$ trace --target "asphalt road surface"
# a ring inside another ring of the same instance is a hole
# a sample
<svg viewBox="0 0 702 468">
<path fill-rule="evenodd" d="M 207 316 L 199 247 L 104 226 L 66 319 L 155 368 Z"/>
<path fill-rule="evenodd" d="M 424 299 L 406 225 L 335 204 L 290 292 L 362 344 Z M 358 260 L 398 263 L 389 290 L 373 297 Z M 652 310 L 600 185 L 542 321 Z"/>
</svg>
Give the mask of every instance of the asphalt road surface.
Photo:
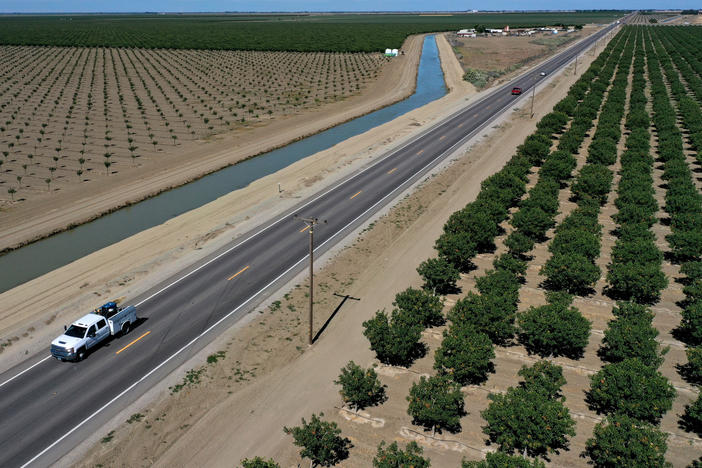
<svg viewBox="0 0 702 468">
<path fill-rule="evenodd" d="M 520 98 L 511 95 L 512 86 L 522 87 L 521 105 L 528 105 L 530 88 L 567 63 L 617 25 L 611 25 L 558 55 L 431 128 L 379 161 L 248 234 L 226 248 L 204 259 L 140 297 L 130 298 L 125 304 L 135 304 L 142 322 L 128 335 L 112 340 L 78 363 L 59 362 L 42 353 L 0 375 L 0 467 L 45 466 L 52 464 L 177 367 L 308 265 L 308 236 L 305 223 L 293 216 L 314 217 L 328 222 L 315 225 L 315 255 L 320 255 L 351 232 L 483 128 Z"/>
</svg>

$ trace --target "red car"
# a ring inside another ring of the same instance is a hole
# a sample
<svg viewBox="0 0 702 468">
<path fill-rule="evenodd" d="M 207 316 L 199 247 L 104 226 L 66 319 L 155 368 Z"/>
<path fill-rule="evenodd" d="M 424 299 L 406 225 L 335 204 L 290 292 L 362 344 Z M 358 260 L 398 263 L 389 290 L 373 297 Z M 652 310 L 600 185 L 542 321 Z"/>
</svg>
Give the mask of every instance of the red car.
<svg viewBox="0 0 702 468">
<path fill-rule="evenodd" d="M 522 91 L 523 90 L 519 87 L 514 87 L 511 92 L 512 95 L 521 95 Z"/>
</svg>

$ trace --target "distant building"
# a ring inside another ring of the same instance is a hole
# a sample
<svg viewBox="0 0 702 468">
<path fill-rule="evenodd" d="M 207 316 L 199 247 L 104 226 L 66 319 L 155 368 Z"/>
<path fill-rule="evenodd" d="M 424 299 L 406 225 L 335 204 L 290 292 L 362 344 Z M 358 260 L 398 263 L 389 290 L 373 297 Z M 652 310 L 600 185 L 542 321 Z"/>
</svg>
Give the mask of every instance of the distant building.
<svg viewBox="0 0 702 468">
<path fill-rule="evenodd" d="M 463 29 L 461 30 L 460 30 L 456 33 L 458 37 L 470 37 L 474 38 L 476 37 L 476 33 L 475 29 Z"/>
<path fill-rule="evenodd" d="M 388 57 L 394 57 L 398 56 L 399 52 L 398 49 L 389 49 L 389 48 L 385 50 L 385 56 Z"/>
</svg>

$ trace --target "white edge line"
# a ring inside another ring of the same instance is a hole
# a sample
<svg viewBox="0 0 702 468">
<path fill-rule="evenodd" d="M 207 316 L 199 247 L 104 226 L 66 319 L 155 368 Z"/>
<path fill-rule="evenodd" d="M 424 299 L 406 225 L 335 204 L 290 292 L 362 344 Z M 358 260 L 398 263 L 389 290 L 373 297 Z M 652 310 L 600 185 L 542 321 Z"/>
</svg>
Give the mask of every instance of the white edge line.
<svg viewBox="0 0 702 468">
<path fill-rule="evenodd" d="M 150 376 L 159 369 L 240 309 L 307 258 L 305 256 L 239 305 L 185 345 L 157 366 L 105 404 L 27 462 L 20 467 L 25 468 L 97 415 Z M 140 305 L 224 255 L 283 220 L 287 215 L 264 228 L 180 278 L 135 305 Z M 415 177 L 427 168 L 459 145 L 468 137 L 472 137 L 478 131 L 500 114 L 504 109 L 512 104 L 502 107 L 491 119 L 443 152 L 416 172 L 410 177 Z M 322 247 L 379 204 L 399 190 L 405 184 L 402 184 L 370 207 L 358 216 L 341 228 L 328 239 L 314 249 L 315 251 Z M 364 172 L 380 163 L 414 141 L 413 139 L 374 164 L 360 171 L 350 178 L 345 180 L 301 206 L 298 208 L 303 208 L 334 189 L 355 178 Z M 4 382 L 1 386 L 25 373 L 51 356 L 48 356 L 32 366 Z M 427 133 L 437 127 L 427 128 Z"/>
<path fill-rule="evenodd" d="M 4 382 L 0 383 L 0 387 L 1 387 L 22 375 L 32 369 L 46 360 L 52 357 L 51 355 L 48 355 L 36 363 L 6 380 Z"/>
</svg>

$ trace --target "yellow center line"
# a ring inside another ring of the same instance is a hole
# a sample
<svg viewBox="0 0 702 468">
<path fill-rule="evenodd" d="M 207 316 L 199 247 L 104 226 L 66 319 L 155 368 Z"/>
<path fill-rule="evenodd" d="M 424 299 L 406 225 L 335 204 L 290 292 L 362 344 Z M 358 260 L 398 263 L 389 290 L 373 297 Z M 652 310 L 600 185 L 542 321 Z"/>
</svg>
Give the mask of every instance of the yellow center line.
<svg viewBox="0 0 702 468">
<path fill-rule="evenodd" d="M 387 172 L 387 174 L 391 174 L 397 170 L 397 168 L 393 168 L 393 169 Z"/>
<path fill-rule="evenodd" d="M 425 150 L 421 150 L 419 151 L 415 154 L 419 155 L 423 153 L 424 151 Z"/>
<path fill-rule="evenodd" d="M 442 135 L 440 138 L 440 140 L 443 140 L 446 136 L 447 135 Z"/>
<path fill-rule="evenodd" d="M 460 128 L 465 124 L 462 123 L 461 122 L 458 126 L 458 128 Z"/>
<path fill-rule="evenodd" d="M 150 331 L 148 331 L 143 334 L 116 352 L 115 354 L 120 354 L 120 353 L 134 344 L 149 334 L 150 334 Z"/>
<path fill-rule="evenodd" d="M 352 199 L 359 195 L 362 191 L 360 191 L 358 192 L 349 198 Z"/>
<path fill-rule="evenodd" d="M 232 280 L 234 278 L 248 269 L 249 269 L 249 267 L 248 265 L 242 269 L 241 270 L 230 277 L 229 276 L 228 281 Z"/>
<path fill-rule="evenodd" d="M 299 231 L 300 232 L 304 232 L 310 228 L 310 225 L 307 225 L 307 226 Z"/>
</svg>

